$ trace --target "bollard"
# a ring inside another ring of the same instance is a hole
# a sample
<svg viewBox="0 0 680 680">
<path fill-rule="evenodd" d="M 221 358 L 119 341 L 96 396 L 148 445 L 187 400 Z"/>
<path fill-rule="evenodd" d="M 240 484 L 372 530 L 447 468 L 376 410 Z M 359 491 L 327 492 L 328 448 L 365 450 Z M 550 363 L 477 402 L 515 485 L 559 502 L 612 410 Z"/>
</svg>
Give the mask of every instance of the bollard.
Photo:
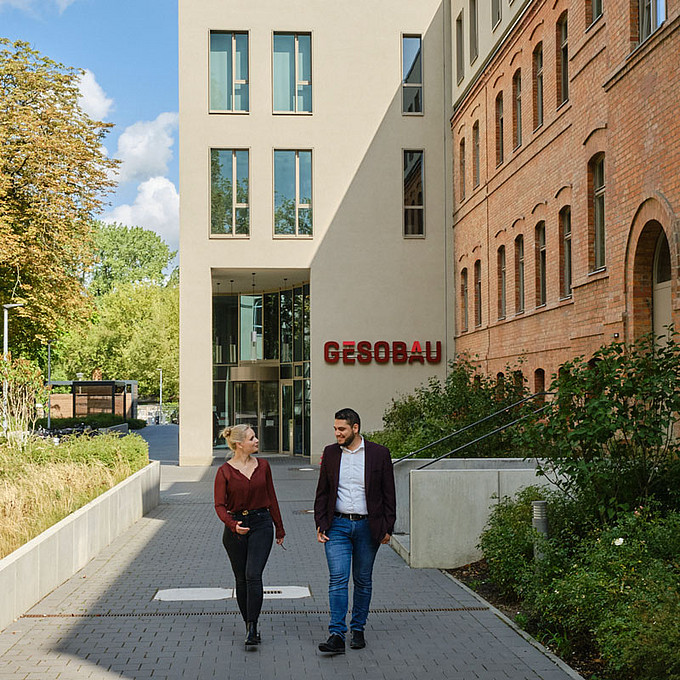
<svg viewBox="0 0 680 680">
<path fill-rule="evenodd" d="M 532 527 L 542 536 L 547 539 L 549 534 L 548 529 L 547 502 L 545 501 L 532 501 L 532 509 L 533 513 L 532 518 Z M 539 541 L 534 542 L 534 556 L 535 560 L 540 560 L 543 556 L 539 546 Z"/>
</svg>

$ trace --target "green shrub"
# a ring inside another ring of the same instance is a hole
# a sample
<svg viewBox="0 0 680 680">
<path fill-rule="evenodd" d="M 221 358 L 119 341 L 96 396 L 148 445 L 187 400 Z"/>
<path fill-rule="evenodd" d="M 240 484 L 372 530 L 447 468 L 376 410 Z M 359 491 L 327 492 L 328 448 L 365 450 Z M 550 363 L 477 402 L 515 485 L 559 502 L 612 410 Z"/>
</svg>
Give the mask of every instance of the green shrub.
<svg viewBox="0 0 680 680">
<path fill-rule="evenodd" d="M 444 382 L 434 377 L 410 394 L 394 399 L 383 415 L 384 429 L 367 435 L 369 438 L 388 447 L 396 458 L 415 451 L 453 432 L 469 425 L 520 400 L 526 393 L 520 371 L 511 371 L 513 379 L 496 380 L 482 374 L 472 360 L 464 356 L 458 356 L 449 366 L 449 371 Z M 525 454 L 522 450 L 517 448 L 513 433 L 500 433 L 459 452 L 460 457 L 502 457 Z M 453 439 L 429 449 L 420 456 L 429 458 L 444 454 L 517 417 L 521 409 L 514 409 L 496 418 L 493 422 L 475 427 Z"/>
<path fill-rule="evenodd" d="M 78 427 L 84 425 L 91 429 L 97 429 L 110 427 L 127 422 L 130 429 L 140 429 L 146 426 L 146 421 L 139 419 L 129 419 L 125 421 L 122 416 L 104 413 L 92 414 L 76 418 L 51 418 L 50 425 L 53 430 L 65 429 Z M 41 418 L 36 421 L 36 426 L 45 429 L 47 428 L 47 418 Z"/>
</svg>

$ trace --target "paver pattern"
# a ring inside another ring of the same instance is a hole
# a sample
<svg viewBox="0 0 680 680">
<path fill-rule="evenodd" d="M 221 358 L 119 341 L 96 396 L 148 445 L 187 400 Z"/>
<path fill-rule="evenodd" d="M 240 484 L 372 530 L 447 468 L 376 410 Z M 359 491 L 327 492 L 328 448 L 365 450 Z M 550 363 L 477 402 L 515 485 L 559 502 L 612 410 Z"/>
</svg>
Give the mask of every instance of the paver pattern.
<svg viewBox="0 0 680 680">
<path fill-rule="evenodd" d="M 318 471 L 299 458 L 269 457 L 286 530 L 286 551 L 275 545 L 265 572 L 265 586 L 308 586 L 312 596 L 305 599 L 265 599 L 260 624 L 262 644 L 251 651 L 244 650 L 244 628 L 234 599 L 180 602 L 153 600 L 159 588 L 233 588 L 233 579 L 221 541 L 222 526 L 212 507 L 212 487 L 218 461 L 210 468 L 182 468 L 172 464 L 172 438 L 165 427 L 156 427 L 143 434 L 151 443 L 152 457 L 163 460 L 161 475 L 161 504 L 105 549 L 85 567 L 0 634 L 0 679 L 52 680 L 130 678 L 188 679 L 229 678 L 261 679 L 452 680 L 566 680 L 580 677 L 522 636 L 483 601 L 438 570 L 412 570 L 388 547 L 381 548 L 375 565 L 372 609 L 366 632 L 367 648 L 328 658 L 317 651 L 317 643 L 328 636 L 327 570 L 322 546 L 316 543 L 311 510 Z"/>
</svg>

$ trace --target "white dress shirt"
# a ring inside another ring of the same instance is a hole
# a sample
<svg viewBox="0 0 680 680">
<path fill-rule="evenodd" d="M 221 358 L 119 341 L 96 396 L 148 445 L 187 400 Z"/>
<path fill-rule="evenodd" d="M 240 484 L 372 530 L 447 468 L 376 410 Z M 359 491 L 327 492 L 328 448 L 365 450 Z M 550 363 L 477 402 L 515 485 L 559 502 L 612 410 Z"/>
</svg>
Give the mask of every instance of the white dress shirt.
<svg viewBox="0 0 680 680">
<path fill-rule="evenodd" d="M 363 436 L 360 445 L 353 451 L 345 447 L 341 447 L 342 452 L 335 512 L 368 515 L 366 499 L 365 480 L 365 448 Z"/>
</svg>

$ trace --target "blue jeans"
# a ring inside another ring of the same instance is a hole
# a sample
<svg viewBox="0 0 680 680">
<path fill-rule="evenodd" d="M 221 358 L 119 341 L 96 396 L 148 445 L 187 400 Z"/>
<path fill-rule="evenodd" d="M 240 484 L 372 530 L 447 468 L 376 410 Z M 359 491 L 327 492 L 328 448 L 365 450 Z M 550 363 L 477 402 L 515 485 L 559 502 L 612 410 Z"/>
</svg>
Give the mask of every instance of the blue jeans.
<svg viewBox="0 0 680 680">
<path fill-rule="evenodd" d="M 331 613 L 329 628 L 330 634 L 337 634 L 344 638 L 347 631 L 346 618 L 348 607 L 348 586 L 351 567 L 354 585 L 352 615 L 349 627 L 353 630 L 363 631 L 367 620 L 372 591 L 372 571 L 379 544 L 372 539 L 368 519 L 354 521 L 340 517 L 334 517 L 330 528 L 326 533 L 329 539 L 325 544 L 325 549 L 329 572 L 329 601 Z"/>
</svg>

